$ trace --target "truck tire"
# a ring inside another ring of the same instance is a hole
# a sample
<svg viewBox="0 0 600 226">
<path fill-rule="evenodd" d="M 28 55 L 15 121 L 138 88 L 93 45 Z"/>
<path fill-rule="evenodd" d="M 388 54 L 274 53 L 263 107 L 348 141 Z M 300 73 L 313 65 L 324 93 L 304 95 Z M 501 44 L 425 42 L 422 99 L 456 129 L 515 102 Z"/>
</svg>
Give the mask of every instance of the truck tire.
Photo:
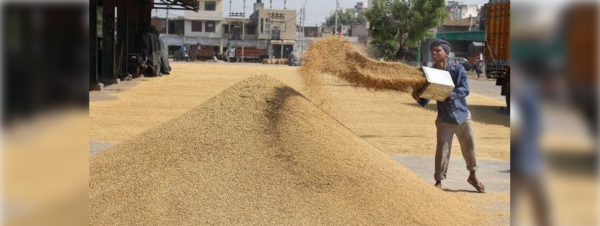
<svg viewBox="0 0 600 226">
<path fill-rule="evenodd" d="M 507 86 L 506 101 L 506 105 L 508 110 L 510 110 L 510 82 Z"/>
</svg>

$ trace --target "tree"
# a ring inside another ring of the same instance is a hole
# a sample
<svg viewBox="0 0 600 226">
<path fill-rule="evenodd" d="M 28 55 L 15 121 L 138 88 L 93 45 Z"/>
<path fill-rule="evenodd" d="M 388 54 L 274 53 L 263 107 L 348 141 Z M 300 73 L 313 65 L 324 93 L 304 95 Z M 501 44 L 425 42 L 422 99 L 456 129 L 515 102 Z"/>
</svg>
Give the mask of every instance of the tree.
<svg viewBox="0 0 600 226">
<path fill-rule="evenodd" d="M 394 57 L 397 60 L 404 60 L 405 56 L 406 47 L 415 45 L 420 41 L 433 37 L 432 33 L 428 29 L 440 26 L 447 16 L 445 9 L 445 0 L 376 0 L 373 7 L 364 14 L 369 21 L 372 37 L 381 41 L 392 40 L 396 41 L 399 47 Z"/>
<path fill-rule="evenodd" d="M 387 40 L 373 39 L 369 44 L 367 49 L 370 56 L 374 58 L 378 59 L 382 58 L 386 60 L 393 59 L 399 47 L 397 42 L 394 40 Z"/>
<path fill-rule="evenodd" d="M 353 25 L 356 25 L 366 23 L 367 19 L 363 13 L 356 13 L 348 11 L 344 12 L 343 10 L 338 10 L 337 18 L 338 26 L 342 25 L 349 26 L 352 28 Z M 330 15 L 326 18 L 325 25 L 328 26 L 335 26 L 335 11 L 334 11 L 330 13 Z"/>
</svg>

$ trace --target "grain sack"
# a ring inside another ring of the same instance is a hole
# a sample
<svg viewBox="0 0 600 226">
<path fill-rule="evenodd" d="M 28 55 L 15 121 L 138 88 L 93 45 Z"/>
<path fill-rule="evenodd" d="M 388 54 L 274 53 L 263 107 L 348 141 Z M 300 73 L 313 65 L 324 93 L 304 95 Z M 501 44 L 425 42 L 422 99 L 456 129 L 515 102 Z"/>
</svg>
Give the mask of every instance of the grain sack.
<svg viewBox="0 0 600 226">
<path fill-rule="evenodd" d="M 268 76 L 256 76 L 238 83 L 181 116 L 90 158 L 89 207 L 89 221 L 91 225 L 348 225 L 482 225 L 482 215 L 460 198 L 437 189 L 359 137 L 317 107 L 295 90 Z"/>
</svg>

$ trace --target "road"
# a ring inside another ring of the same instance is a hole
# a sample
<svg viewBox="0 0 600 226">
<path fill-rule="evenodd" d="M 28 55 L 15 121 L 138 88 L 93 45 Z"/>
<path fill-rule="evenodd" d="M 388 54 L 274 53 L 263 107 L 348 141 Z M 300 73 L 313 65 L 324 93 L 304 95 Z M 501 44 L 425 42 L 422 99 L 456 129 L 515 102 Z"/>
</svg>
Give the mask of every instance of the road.
<svg viewBox="0 0 600 226">
<path fill-rule="evenodd" d="M 477 78 L 475 73 L 469 72 L 468 71 L 468 76 L 469 80 L 468 80 L 470 91 L 470 93 L 475 93 L 490 97 L 496 98 L 500 100 L 505 101 L 505 97 L 500 95 L 500 91 L 501 87 L 495 85 L 495 79 L 489 79 L 485 78 L 482 74 L 481 78 Z"/>
</svg>

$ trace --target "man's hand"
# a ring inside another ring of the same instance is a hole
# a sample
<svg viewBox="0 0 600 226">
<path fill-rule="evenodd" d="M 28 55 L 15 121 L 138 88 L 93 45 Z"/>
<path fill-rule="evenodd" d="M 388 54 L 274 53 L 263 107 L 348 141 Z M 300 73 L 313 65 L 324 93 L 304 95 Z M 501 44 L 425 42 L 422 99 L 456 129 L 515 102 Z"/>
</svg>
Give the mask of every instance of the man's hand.
<svg viewBox="0 0 600 226">
<path fill-rule="evenodd" d="M 418 103 L 420 100 L 420 98 L 416 92 L 413 92 L 412 95 L 413 99 L 417 101 Z"/>
<path fill-rule="evenodd" d="M 420 102 L 421 97 L 420 99 L 419 94 L 421 91 L 422 90 L 413 90 L 412 95 L 413 99 L 417 101 L 418 102 Z"/>
</svg>

